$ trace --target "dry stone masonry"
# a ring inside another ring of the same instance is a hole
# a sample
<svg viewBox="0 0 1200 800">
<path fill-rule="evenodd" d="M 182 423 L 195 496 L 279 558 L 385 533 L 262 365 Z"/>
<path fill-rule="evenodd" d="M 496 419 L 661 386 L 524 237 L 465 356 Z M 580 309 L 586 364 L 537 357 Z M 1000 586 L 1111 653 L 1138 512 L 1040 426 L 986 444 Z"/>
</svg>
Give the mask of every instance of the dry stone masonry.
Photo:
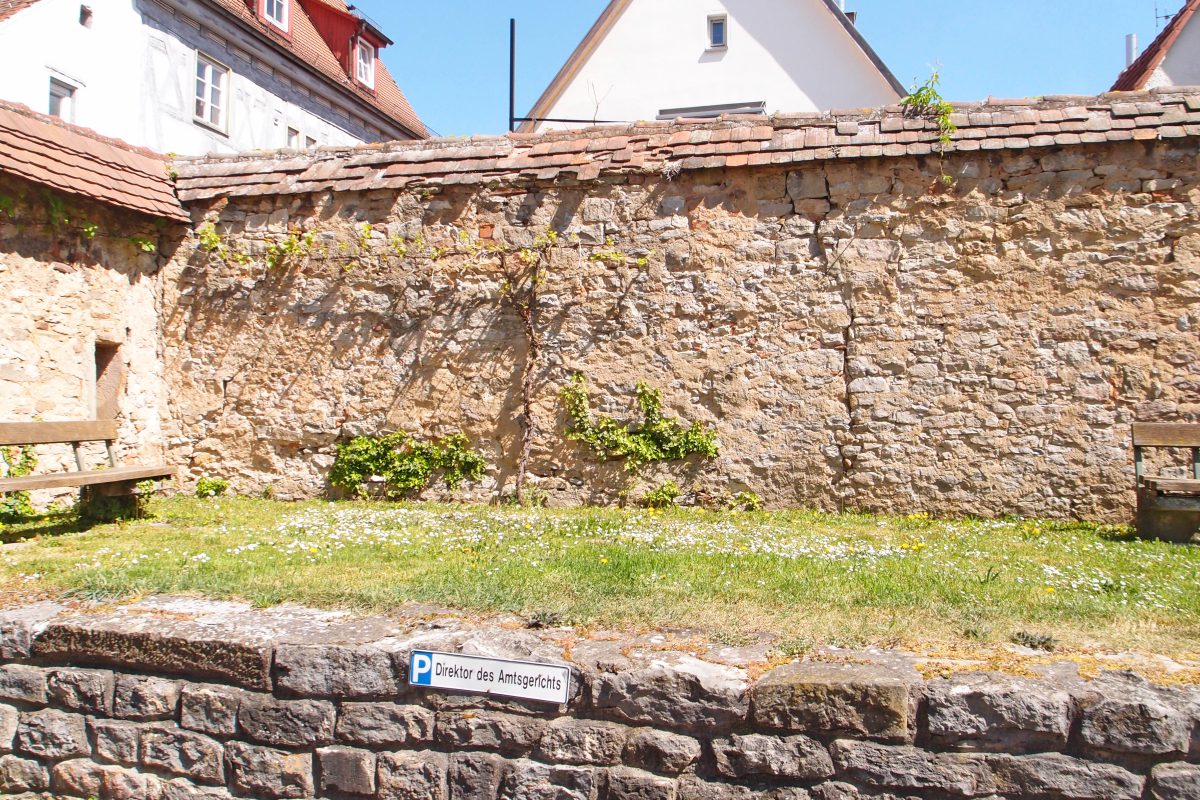
<svg viewBox="0 0 1200 800">
<path fill-rule="evenodd" d="M 4 661 L 0 677 L 0 794 L 117 800 L 218 800 L 235 797 L 407 800 L 618 800 L 807 800 L 1015 798 L 1034 800 L 1188 800 L 1200 794 L 1200 691 L 1152 685 L 1126 672 L 1082 681 L 1067 664 L 1052 665 L 1041 679 L 972 672 L 926 682 L 910 664 L 793 662 L 758 675 L 765 650 L 698 645 L 659 634 L 578 640 L 570 629 L 531 631 L 508 627 L 477 627 L 429 608 L 409 607 L 390 617 L 365 618 L 286 606 L 270 609 L 178 598 L 152 598 L 116 611 L 78 614 L 49 603 L 10 613 L 2 620 Z M 413 648 L 571 665 L 573 698 L 565 707 L 409 688 L 405 671 Z"/>
<path fill-rule="evenodd" d="M 239 258 L 217 258 L 190 240 L 163 273 L 168 457 L 197 476 L 219 473 L 241 491 L 303 498 L 323 494 L 336 443 L 362 433 L 404 429 L 423 438 L 465 432 L 493 465 L 485 481 L 457 495 L 480 501 L 511 493 L 522 431 L 520 382 L 529 344 L 497 259 L 483 256 L 422 257 L 466 242 L 519 249 L 550 228 L 562 233 L 533 311 L 542 351 L 534 372 L 532 487 L 556 505 L 614 501 L 630 484 L 621 469 L 566 441 L 557 392 L 576 372 L 589 377 L 594 409 L 631 420 L 637 380 L 662 388 L 667 411 L 718 429 L 722 456 L 648 472 L 645 487 L 675 476 L 692 502 L 750 489 L 773 505 L 908 513 L 1070 516 L 1127 523 L 1133 515 L 1130 422 L 1200 420 L 1200 164 L 1200 88 L 1150 93 L 962 105 L 953 120 L 960 127 L 943 153 L 935 122 L 900 109 L 636 125 L 555 134 L 409 143 L 180 162 L 179 190 L 199 230 L 211 223 Z M 267 250 L 307 232 L 315 235 L 312 251 L 271 270 Z"/>
</svg>

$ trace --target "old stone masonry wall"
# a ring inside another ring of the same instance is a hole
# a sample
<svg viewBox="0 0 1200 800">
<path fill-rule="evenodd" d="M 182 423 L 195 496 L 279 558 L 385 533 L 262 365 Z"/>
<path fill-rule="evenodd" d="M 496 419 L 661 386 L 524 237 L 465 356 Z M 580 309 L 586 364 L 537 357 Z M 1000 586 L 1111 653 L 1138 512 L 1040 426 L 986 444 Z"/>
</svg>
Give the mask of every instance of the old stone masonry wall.
<svg viewBox="0 0 1200 800">
<path fill-rule="evenodd" d="M 1198 139 L 1182 138 L 1059 144 L 1049 135 L 1041 147 L 846 159 L 797 164 L 703 168 L 706 158 L 690 158 L 658 171 L 603 174 L 585 183 L 518 171 L 490 180 L 344 180 L 315 192 L 287 186 L 285 170 L 337 171 L 303 159 L 190 166 L 192 192 L 195 226 L 216 225 L 224 257 L 191 241 L 164 273 L 169 456 L 191 473 L 228 476 L 238 491 L 301 497 L 323 494 L 336 443 L 356 434 L 403 429 L 426 438 L 464 431 L 493 464 L 487 479 L 459 496 L 483 500 L 511 491 L 520 446 L 521 374 L 529 348 L 508 275 L 519 257 L 456 253 L 469 246 L 530 247 L 548 228 L 562 233 L 537 287 L 534 319 L 542 353 L 535 367 L 532 484 L 557 505 L 614 501 L 631 483 L 621 469 L 563 438 L 566 420 L 556 394 L 577 372 L 589 378 L 594 410 L 634 421 L 636 382 L 662 388 L 667 411 L 718 429 L 721 456 L 649 471 L 639 493 L 674 475 L 691 497 L 754 490 L 772 505 L 907 513 L 1070 516 L 1127 523 L 1134 501 L 1129 425 L 1135 420 L 1200 421 L 1200 229 Z M 237 197 L 254 169 L 284 183 L 280 189 Z M 274 262 L 267 250 L 313 232 L 311 248 Z M 333 167 L 363 176 L 351 152 Z"/>
<path fill-rule="evenodd" d="M 1200 691 L 1156 686 L 1122 672 L 1084 681 L 1060 663 L 1039 680 L 973 672 L 927 682 L 910 666 L 795 661 L 752 678 L 746 650 L 671 640 L 667 635 L 579 640 L 568 629 L 544 631 L 478 627 L 422 609 L 366 620 L 290 607 L 255 612 L 245 605 L 153 597 L 116 612 L 76 615 L 49 604 L 7 612 L 0 622 L 4 663 L 0 673 L 0 792 L 105 800 L 220 800 L 224 798 L 377 798 L 381 800 L 618 800 L 812 800 L 995 798 L 1051 800 L 1190 800 L 1200 795 Z M 572 699 L 564 707 L 407 687 L 409 655 L 414 648 L 571 665 Z"/>
</svg>

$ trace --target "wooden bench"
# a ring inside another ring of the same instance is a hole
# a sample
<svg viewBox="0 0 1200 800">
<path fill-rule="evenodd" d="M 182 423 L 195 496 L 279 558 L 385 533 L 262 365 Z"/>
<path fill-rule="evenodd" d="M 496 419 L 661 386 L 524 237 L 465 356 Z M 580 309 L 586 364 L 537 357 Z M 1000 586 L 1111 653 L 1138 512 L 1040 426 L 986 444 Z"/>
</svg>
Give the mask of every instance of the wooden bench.
<svg viewBox="0 0 1200 800">
<path fill-rule="evenodd" d="M 118 435 L 118 423 L 114 420 L 104 421 L 0 423 L 0 447 L 48 444 L 72 444 L 77 471 L 36 475 L 13 478 L 0 478 L 0 494 L 43 489 L 82 487 L 93 487 L 96 493 L 107 496 L 133 495 L 138 482 L 175 477 L 178 467 L 117 467 L 113 447 Z M 86 464 L 82 443 L 105 441 L 109 465 L 106 469 L 89 469 Z"/>
<path fill-rule="evenodd" d="M 1200 424 L 1134 423 L 1133 428 L 1133 440 L 1138 498 L 1137 515 L 1137 530 L 1140 537 L 1176 542 L 1200 542 Z M 1146 476 L 1143 451 L 1149 447 L 1191 448 L 1193 479 Z"/>
</svg>

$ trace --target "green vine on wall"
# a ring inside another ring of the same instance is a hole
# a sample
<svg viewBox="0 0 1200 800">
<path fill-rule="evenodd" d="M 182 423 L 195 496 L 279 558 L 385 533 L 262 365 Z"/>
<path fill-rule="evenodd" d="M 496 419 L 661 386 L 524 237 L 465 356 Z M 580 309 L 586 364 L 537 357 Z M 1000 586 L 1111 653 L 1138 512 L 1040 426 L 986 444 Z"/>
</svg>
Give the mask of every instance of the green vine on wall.
<svg viewBox="0 0 1200 800">
<path fill-rule="evenodd" d="M 434 471 L 441 470 L 447 489 L 456 490 L 466 481 L 478 481 L 486 472 L 487 462 L 480 454 L 470 449 L 470 440 L 462 434 L 451 435 L 438 442 L 415 442 L 407 433 L 399 432 L 381 436 L 360 436 L 348 443 L 338 445 L 336 459 L 329 475 L 331 483 L 361 497 L 367 496 L 366 484 L 376 477 L 382 478 L 385 485 L 400 495 L 415 493 L 426 488 Z"/>
<path fill-rule="evenodd" d="M 606 415 L 592 416 L 589 408 L 586 379 L 578 374 L 560 391 L 560 398 L 571 421 L 565 438 L 585 444 L 607 459 L 625 459 L 625 470 L 636 475 L 646 463 L 682 460 L 692 453 L 711 458 L 720 454 L 716 431 L 696 422 L 687 427 L 678 424 L 676 418 L 664 416 L 661 409 L 662 393 L 640 380 L 637 385 L 638 404 L 644 417 L 640 426 L 621 423 Z"/>
<path fill-rule="evenodd" d="M 27 445 L 19 448 L 11 447 L 0 448 L 0 455 L 6 467 L 7 478 L 25 477 L 33 473 L 38 461 L 34 446 Z M 0 520 L 11 522 L 34 515 L 35 511 L 31 504 L 28 492 L 15 492 L 0 495 Z"/>
<path fill-rule="evenodd" d="M 953 106 L 942 98 L 938 90 L 940 83 L 939 65 L 934 65 L 931 76 L 923 85 L 918 85 L 915 78 L 909 94 L 900 103 L 910 115 L 933 118 L 937 122 L 939 133 L 939 151 L 943 158 L 947 149 L 952 142 L 952 136 L 958 129 L 951 120 L 954 110 Z M 942 171 L 939 179 L 948 186 L 953 182 L 953 178 Z"/>
</svg>

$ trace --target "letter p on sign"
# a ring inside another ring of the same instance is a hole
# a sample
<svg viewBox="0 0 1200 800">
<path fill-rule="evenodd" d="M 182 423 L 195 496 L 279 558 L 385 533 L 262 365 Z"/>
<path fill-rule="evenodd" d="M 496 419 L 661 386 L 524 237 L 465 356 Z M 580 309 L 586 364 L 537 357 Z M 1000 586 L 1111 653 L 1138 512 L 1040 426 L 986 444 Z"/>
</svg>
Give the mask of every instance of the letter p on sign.
<svg viewBox="0 0 1200 800">
<path fill-rule="evenodd" d="M 411 670 L 412 671 L 410 683 L 414 685 L 432 685 L 432 671 L 433 663 L 432 656 L 427 653 L 412 653 Z"/>
</svg>

